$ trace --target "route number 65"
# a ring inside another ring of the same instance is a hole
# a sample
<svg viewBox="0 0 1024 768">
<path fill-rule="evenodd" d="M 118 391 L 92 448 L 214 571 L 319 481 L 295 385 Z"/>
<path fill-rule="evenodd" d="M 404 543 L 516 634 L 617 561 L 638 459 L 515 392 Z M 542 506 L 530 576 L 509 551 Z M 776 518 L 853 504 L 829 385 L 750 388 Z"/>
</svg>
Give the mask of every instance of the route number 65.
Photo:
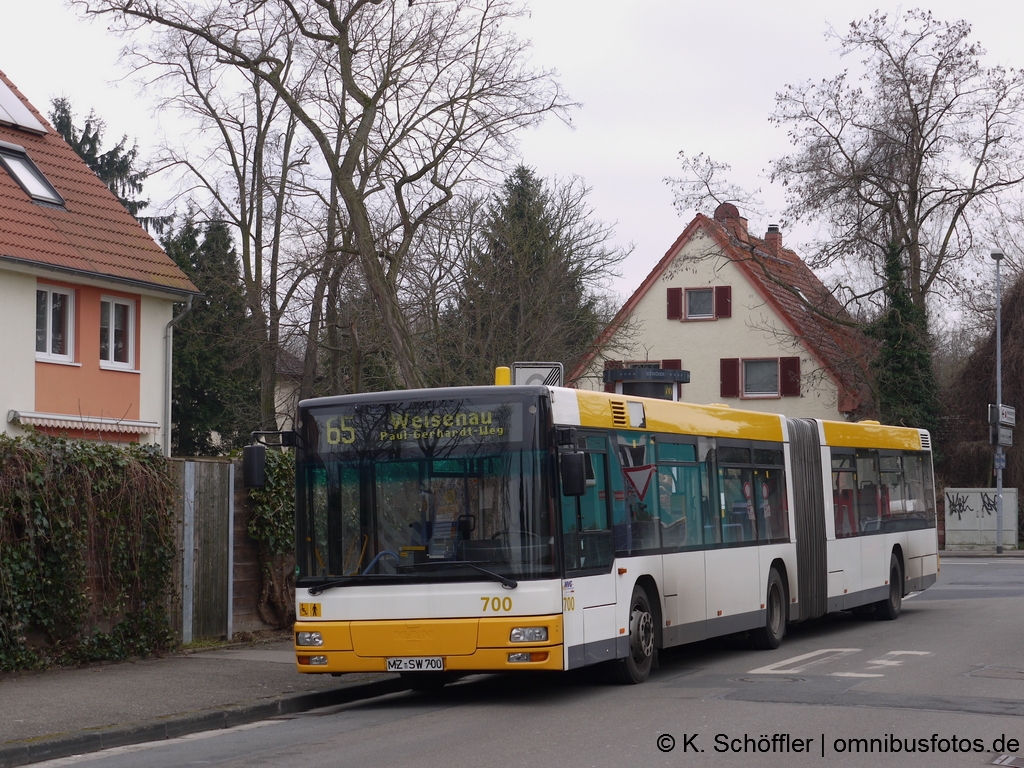
<svg viewBox="0 0 1024 768">
<path fill-rule="evenodd" d="M 348 423 L 352 416 L 342 416 L 328 419 L 326 423 L 327 443 L 330 445 L 336 445 L 340 443 L 348 445 L 353 444 L 356 436 L 354 428 Z M 338 422 L 338 426 L 333 425 L 334 422 Z"/>
</svg>

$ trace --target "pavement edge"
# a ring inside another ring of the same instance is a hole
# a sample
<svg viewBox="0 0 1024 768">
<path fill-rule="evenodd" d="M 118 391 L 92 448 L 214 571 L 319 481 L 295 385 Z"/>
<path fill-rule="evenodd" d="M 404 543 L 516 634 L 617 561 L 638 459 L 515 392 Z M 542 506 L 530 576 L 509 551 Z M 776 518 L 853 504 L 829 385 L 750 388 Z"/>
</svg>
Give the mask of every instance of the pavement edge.
<svg viewBox="0 0 1024 768">
<path fill-rule="evenodd" d="M 0 768 L 10 768 L 128 745 L 176 738 L 199 732 L 229 728 L 274 717 L 338 705 L 406 690 L 408 685 L 397 676 L 324 691 L 313 692 L 240 705 L 234 705 L 121 726 L 91 729 L 53 737 L 0 744 Z"/>
</svg>

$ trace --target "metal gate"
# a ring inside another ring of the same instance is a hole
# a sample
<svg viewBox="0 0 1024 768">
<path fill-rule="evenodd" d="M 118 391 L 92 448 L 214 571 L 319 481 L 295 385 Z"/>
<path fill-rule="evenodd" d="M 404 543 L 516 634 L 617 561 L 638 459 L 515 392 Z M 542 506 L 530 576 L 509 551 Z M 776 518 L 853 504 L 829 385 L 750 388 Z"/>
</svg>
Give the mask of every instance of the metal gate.
<svg viewBox="0 0 1024 768">
<path fill-rule="evenodd" d="M 233 549 L 234 501 L 234 467 L 229 460 L 196 460 L 172 459 L 179 488 L 176 510 L 178 551 L 180 555 L 175 564 L 176 599 L 172 611 L 172 626 L 180 629 L 181 642 L 186 643 L 203 638 L 230 638 L 232 634 Z"/>
</svg>

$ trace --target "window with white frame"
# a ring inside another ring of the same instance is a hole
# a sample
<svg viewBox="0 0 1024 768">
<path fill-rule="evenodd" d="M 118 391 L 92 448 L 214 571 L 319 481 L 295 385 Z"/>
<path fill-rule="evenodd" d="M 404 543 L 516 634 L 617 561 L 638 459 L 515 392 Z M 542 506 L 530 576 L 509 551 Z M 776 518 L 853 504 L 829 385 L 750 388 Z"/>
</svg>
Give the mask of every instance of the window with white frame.
<svg viewBox="0 0 1024 768">
<path fill-rule="evenodd" d="M 0 163 L 32 199 L 38 201 L 60 206 L 64 206 L 64 200 L 27 154 L 24 148 L 4 142 L 0 142 Z"/>
<path fill-rule="evenodd" d="M 74 292 L 67 289 L 48 286 L 38 286 L 36 294 L 36 356 L 38 360 L 57 362 L 73 362 L 73 342 Z"/>
<path fill-rule="evenodd" d="M 714 292 L 712 288 L 704 288 L 700 289 L 686 289 L 685 293 L 686 301 L 686 319 L 710 318 L 714 318 Z"/>
<path fill-rule="evenodd" d="M 134 368 L 134 319 L 135 303 L 129 300 L 107 297 L 103 297 L 101 301 L 100 326 L 100 361 L 102 367 Z"/>
<path fill-rule="evenodd" d="M 743 397 L 773 397 L 779 395 L 779 359 L 743 360 Z"/>
</svg>

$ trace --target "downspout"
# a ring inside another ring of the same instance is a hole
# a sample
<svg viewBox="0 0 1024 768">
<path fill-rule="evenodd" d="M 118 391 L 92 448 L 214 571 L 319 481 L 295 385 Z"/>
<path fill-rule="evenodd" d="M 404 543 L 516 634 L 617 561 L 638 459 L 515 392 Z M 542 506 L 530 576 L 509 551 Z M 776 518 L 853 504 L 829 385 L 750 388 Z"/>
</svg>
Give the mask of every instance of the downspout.
<svg viewBox="0 0 1024 768">
<path fill-rule="evenodd" d="M 193 295 L 189 293 L 186 307 L 182 312 L 167 323 L 165 330 L 165 383 L 164 416 L 163 451 L 165 456 L 170 457 L 171 453 L 171 415 L 172 393 L 172 360 L 173 328 L 179 322 L 193 309 Z"/>
</svg>

